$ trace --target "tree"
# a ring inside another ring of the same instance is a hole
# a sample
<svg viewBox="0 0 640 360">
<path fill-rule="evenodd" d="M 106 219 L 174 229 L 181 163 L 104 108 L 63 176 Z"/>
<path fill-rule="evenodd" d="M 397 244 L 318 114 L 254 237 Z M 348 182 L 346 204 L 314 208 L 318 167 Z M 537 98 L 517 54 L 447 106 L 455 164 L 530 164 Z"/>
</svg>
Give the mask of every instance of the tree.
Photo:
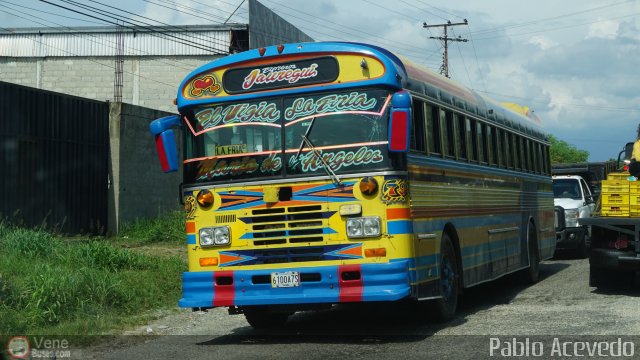
<svg viewBox="0 0 640 360">
<path fill-rule="evenodd" d="M 573 145 L 566 142 L 558 139 L 552 135 L 549 135 L 550 146 L 551 164 L 560 163 L 569 163 L 586 162 L 589 156 L 589 152 L 585 150 L 578 149 Z"/>
</svg>

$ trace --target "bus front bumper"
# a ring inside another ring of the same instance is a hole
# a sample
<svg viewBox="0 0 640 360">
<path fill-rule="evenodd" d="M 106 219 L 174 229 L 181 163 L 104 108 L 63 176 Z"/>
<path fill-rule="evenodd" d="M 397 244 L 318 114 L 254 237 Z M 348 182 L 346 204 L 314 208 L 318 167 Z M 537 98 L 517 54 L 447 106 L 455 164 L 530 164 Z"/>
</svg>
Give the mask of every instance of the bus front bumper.
<svg viewBox="0 0 640 360">
<path fill-rule="evenodd" d="M 227 306 L 332 303 L 378 301 L 394 301 L 408 297 L 411 292 L 409 264 L 407 260 L 385 263 L 328 266 L 254 270 L 226 270 L 203 272 L 183 272 L 183 298 L 179 300 L 179 306 L 187 308 L 201 308 Z M 300 286 L 277 288 L 272 287 L 271 278 L 272 272 L 284 273 L 289 271 L 300 272 Z"/>
</svg>

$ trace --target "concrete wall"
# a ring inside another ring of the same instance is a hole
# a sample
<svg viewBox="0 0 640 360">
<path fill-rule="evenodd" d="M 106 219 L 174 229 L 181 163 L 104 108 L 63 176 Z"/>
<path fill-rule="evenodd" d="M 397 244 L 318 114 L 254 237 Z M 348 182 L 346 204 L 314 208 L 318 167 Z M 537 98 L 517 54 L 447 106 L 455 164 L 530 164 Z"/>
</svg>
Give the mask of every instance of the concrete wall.
<svg viewBox="0 0 640 360">
<path fill-rule="evenodd" d="M 156 150 L 154 139 L 149 132 L 149 124 L 151 120 L 169 115 L 169 113 L 128 104 L 110 103 L 110 146 L 111 150 L 108 229 L 110 234 L 116 234 L 121 227 L 123 223 L 134 221 L 139 218 L 153 218 L 170 210 L 180 209 L 178 198 L 179 192 L 178 188 L 182 178 L 182 172 L 166 174 L 162 173 Z M 182 145 L 178 138 L 181 133 L 177 132 L 177 143 Z"/>
<path fill-rule="evenodd" d="M 68 58 L 0 58 L 0 81 L 8 82 L 82 97 L 102 101 L 112 100 L 114 96 L 115 58 L 92 58 L 70 57 Z M 192 71 L 216 58 L 211 56 L 177 56 L 175 57 L 126 57 L 124 61 L 123 80 L 123 102 L 163 111 L 176 112 L 174 103 L 180 82 Z"/>
</svg>

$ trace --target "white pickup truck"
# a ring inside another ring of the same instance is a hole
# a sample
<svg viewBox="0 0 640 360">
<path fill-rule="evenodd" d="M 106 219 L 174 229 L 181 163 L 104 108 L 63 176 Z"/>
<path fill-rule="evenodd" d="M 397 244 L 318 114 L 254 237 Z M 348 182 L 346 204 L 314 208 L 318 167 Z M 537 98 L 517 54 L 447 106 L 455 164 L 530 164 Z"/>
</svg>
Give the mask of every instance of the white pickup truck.
<svg viewBox="0 0 640 360">
<path fill-rule="evenodd" d="M 590 189 L 586 182 L 581 176 L 573 175 L 558 175 L 553 177 L 554 204 L 555 206 L 555 223 L 557 239 L 557 249 L 561 250 L 568 249 L 575 250 L 579 257 L 586 257 L 588 253 L 590 237 L 590 232 L 588 227 L 580 223 L 580 219 L 591 217 L 595 210 L 595 202 Z"/>
</svg>

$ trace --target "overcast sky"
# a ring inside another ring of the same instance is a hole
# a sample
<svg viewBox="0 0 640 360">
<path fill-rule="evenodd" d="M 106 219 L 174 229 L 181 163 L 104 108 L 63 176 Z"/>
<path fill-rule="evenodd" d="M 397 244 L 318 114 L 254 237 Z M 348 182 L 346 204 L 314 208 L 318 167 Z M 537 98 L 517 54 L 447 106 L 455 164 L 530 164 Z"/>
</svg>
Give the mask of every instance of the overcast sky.
<svg viewBox="0 0 640 360">
<path fill-rule="evenodd" d="M 640 119 L 640 0 L 535 0 L 462 0 L 454 1 L 432 0 L 262 0 L 265 5 L 318 41 L 333 40 L 367 42 L 384 47 L 438 72 L 442 58 L 442 44 L 429 36 L 442 36 L 442 28 L 424 29 L 422 24 L 458 23 L 467 18 L 469 26 L 451 26 L 449 36 L 465 38 L 468 42 L 451 42 L 449 49 L 449 71 L 452 79 L 498 100 L 515 102 L 532 107 L 552 135 L 590 153 L 590 162 L 615 158 L 626 142 L 634 140 Z M 243 0 L 206 1 L 172 0 L 75 0 L 97 7 L 99 2 L 169 24 L 201 24 L 220 23 L 231 17 L 230 22 L 247 23 L 246 2 L 232 17 L 231 13 Z M 99 25 L 99 21 L 34 0 L 0 0 L 0 27 L 30 27 L 46 25 L 84 26 Z M 60 0 L 46 0 L 65 6 L 70 6 Z M 47 21 L 35 20 L 34 15 Z"/>
</svg>

